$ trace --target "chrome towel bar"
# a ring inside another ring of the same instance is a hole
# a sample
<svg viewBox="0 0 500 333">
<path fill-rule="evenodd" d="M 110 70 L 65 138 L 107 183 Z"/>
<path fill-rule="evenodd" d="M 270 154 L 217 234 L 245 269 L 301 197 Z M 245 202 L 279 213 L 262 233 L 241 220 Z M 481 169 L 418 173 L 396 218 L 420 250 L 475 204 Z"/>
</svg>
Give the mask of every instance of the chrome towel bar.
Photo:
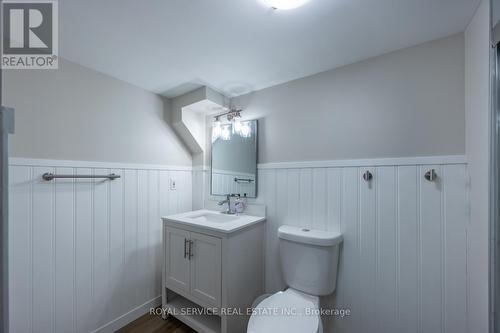
<svg viewBox="0 0 500 333">
<path fill-rule="evenodd" d="M 239 178 L 235 177 L 234 180 L 234 182 L 244 182 L 251 183 L 255 180 L 251 179 Z"/>
<path fill-rule="evenodd" d="M 45 173 L 41 176 L 44 180 L 48 181 L 52 180 L 56 178 L 63 178 L 67 179 L 76 178 L 82 178 L 86 179 L 101 178 L 113 180 L 122 177 L 119 175 L 117 175 L 113 173 L 112 174 L 104 175 L 58 175 L 50 173 Z"/>
</svg>

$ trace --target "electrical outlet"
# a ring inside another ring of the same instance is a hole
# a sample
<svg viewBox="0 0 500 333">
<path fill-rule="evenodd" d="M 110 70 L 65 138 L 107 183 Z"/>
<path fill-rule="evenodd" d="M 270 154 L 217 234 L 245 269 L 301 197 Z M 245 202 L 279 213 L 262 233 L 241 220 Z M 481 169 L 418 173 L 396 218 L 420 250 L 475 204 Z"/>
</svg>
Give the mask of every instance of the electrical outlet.
<svg viewBox="0 0 500 333">
<path fill-rule="evenodd" d="M 176 184 L 176 180 L 172 178 L 170 178 L 170 190 L 175 190 L 177 189 Z"/>
</svg>

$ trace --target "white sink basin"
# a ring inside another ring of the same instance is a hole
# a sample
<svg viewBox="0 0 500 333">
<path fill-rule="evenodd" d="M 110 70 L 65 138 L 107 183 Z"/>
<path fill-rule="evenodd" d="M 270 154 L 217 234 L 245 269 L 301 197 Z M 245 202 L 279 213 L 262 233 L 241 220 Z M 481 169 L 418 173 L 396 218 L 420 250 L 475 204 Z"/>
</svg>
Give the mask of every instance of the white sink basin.
<svg viewBox="0 0 500 333">
<path fill-rule="evenodd" d="M 239 215 L 229 215 L 216 211 L 205 209 L 162 217 L 164 222 L 175 226 L 181 224 L 185 226 L 189 226 L 224 233 L 229 233 L 246 228 L 254 224 L 265 221 L 265 217 L 259 216 L 254 216 L 245 214 Z"/>
<path fill-rule="evenodd" d="M 225 223 L 239 219 L 238 218 L 238 216 L 213 213 L 204 213 L 200 214 L 196 214 L 191 216 L 186 216 L 186 218 L 194 220 L 198 222 L 204 222 L 221 223 Z"/>
</svg>

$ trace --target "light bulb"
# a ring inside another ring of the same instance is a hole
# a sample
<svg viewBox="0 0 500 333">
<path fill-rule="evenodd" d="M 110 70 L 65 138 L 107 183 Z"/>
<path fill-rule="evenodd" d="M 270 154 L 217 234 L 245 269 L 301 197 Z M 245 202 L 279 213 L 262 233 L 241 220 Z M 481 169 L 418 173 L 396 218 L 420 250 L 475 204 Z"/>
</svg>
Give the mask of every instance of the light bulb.
<svg viewBox="0 0 500 333">
<path fill-rule="evenodd" d="M 234 119 L 233 128 L 233 133 L 237 133 L 239 134 L 241 132 L 242 124 L 240 119 L 236 118 Z"/>
<path fill-rule="evenodd" d="M 265 3 L 271 7 L 276 9 L 285 10 L 294 9 L 299 7 L 303 5 L 309 1 L 310 0 L 264 0 Z"/>
<path fill-rule="evenodd" d="M 212 131 L 212 142 L 215 142 L 221 135 L 222 130 L 221 126 L 221 122 L 219 120 L 215 120 L 217 121 L 214 121 Z"/>
<path fill-rule="evenodd" d="M 251 136 L 251 127 L 249 122 L 248 122 L 241 124 L 241 128 L 239 132 L 242 137 L 247 138 Z"/>
<path fill-rule="evenodd" d="M 229 128 L 229 125 L 227 125 L 222 127 L 221 136 L 220 136 L 222 140 L 229 140 L 231 135 Z"/>
</svg>

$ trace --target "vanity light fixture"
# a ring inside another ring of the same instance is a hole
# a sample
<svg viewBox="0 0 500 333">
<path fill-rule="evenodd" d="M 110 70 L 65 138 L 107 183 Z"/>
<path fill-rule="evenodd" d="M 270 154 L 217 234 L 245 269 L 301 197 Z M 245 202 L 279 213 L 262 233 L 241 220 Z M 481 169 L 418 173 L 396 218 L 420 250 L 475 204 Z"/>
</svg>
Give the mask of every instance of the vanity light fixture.
<svg viewBox="0 0 500 333">
<path fill-rule="evenodd" d="M 251 123 L 247 121 L 242 123 L 241 118 L 241 114 L 242 110 L 234 108 L 225 113 L 214 116 L 214 121 L 212 127 L 212 142 L 214 142 L 220 138 L 223 140 L 228 140 L 231 138 L 231 134 L 237 134 L 244 138 L 251 137 L 252 133 Z M 226 118 L 229 123 L 225 124 L 221 124 L 220 118 L 226 115 Z"/>
<path fill-rule="evenodd" d="M 267 5 L 274 9 L 281 10 L 288 10 L 297 8 L 307 3 L 310 0 L 263 0 Z"/>
</svg>

